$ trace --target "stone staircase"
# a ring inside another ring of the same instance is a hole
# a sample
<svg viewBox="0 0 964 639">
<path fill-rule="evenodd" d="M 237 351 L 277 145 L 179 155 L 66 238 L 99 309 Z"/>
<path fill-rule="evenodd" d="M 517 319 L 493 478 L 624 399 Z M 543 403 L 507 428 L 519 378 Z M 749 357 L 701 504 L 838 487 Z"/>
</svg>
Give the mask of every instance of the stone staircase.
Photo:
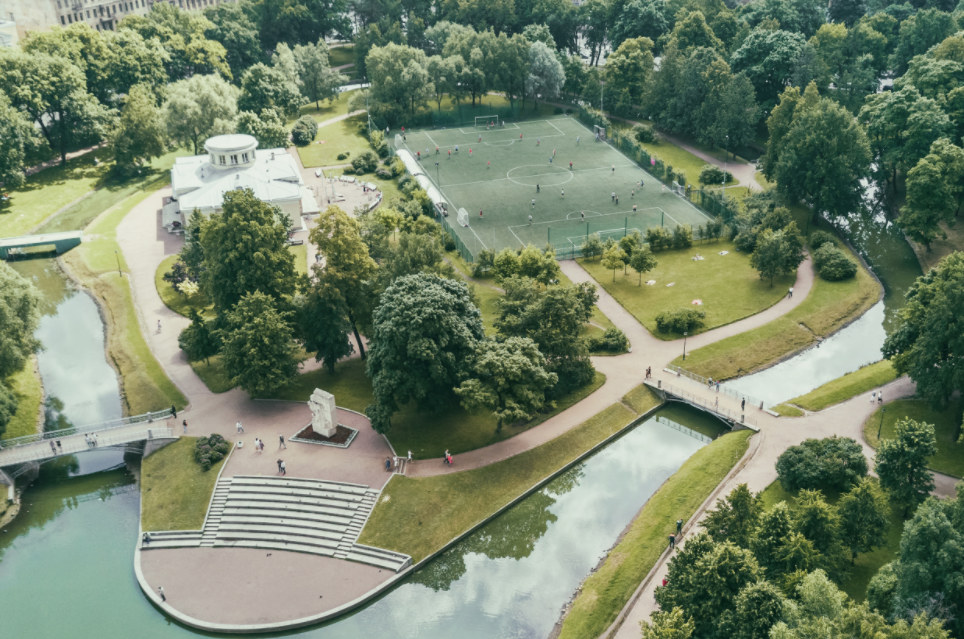
<svg viewBox="0 0 964 639">
<path fill-rule="evenodd" d="M 141 548 L 187 546 L 218 547 L 248 547 L 303 552 L 363 563 L 398 571 L 410 565 L 412 558 L 403 554 L 358 544 L 357 540 L 379 496 L 379 491 L 358 484 L 285 477 L 237 476 L 219 480 L 202 530 L 177 533 L 152 533 L 152 537 L 161 540 Z"/>
</svg>

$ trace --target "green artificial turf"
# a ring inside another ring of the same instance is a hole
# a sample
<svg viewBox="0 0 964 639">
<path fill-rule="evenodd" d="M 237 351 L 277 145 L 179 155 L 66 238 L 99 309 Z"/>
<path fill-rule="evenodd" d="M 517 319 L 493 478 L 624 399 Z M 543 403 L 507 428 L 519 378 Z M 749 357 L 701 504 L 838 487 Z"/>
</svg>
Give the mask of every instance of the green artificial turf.
<svg viewBox="0 0 964 639">
<path fill-rule="evenodd" d="M 955 400 L 942 410 L 933 410 L 924 400 L 904 399 L 887 403 L 868 418 L 864 425 L 864 438 L 870 446 L 876 449 L 879 443 L 877 434 L 880 429 L 882 439 L 891 439 L 895 437 L 897 422 L 906 418 L 934 425 L 938 449 L 936 454 L 928 460 L 928 464 L 931 469 L 958 478 L 964 477 L 964 442 L 959 441 L 961 436 L 962 410 L 962 403 L 960 399 Z"/>
<path fill-rule="evenodd" d="M 641 276 L 629 269 L 626 275 L 623 268 L 614 272 L 603 267 L 601 259 L 579 259 L 580 263 L 594 279 L 656 337 L 669 340 L 681 338 L 682 334 L 661 332 L 657 330 L 656 317 L 659 313 L 680 308 L 697 308 L 706 312 L 705 327 L 694 330 L 694 334 L 736 321 L 760 312 L 780 301 L 786 294 L 787 288 L 795 281 L 795 274 L 775 278 L 773 285 L 767 280 L 761 280 L 757 271 L 750 266 L 749 256 L 737 251 L 730 241 L 696 243 L 688 249 L 658 251 L 654 254 L 659 263 L 655 269 L 642 275 L 642 285 L 638 284 Z M 697 254 L 703 256 L 704 260 L 693 260 Z M 696 300 L 703 301 L 701 306 L 693 305 Z M 646 285 L 650 280 L 655 280 L 655 285 Z M 723 251 L 728 251 L 727 256 L 719 255 Z"/>
<path fill-rule="evenodd" d="M 141 488 L 142 502 L 141 523 L 144 531 L 189 530 L 201 530 L 218 474 L 227 457 L 215 464 L 205 472 L 193 457 L 197 437 L 181 437 L 175 442 L 146 457 L 141 463 Z"/>
</svg>

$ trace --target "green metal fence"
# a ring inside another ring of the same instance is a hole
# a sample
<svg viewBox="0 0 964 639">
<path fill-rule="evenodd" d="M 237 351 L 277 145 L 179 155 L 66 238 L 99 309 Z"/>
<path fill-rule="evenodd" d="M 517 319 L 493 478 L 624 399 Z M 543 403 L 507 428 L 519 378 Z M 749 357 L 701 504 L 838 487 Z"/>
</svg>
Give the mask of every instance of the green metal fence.
<svg viewBox="0 0 964 639">
<path fill-rule="evenodd" d="M 472 253 L 462 240 L 459 235 L 450 224 L 448 218 L 436 211 L 436 219 L 447 233 L 454 239 L 456 249 L 464 260 L 469 263 L 474 262 L 474 257 Z M 455 210 L 450 208 L 450 210 Z"/>
</svg>

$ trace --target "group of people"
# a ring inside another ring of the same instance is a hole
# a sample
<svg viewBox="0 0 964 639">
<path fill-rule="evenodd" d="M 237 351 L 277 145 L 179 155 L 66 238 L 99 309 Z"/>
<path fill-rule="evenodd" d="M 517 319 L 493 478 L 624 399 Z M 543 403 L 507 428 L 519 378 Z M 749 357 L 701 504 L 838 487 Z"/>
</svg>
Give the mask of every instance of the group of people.
<svg viewBox="0 0 964 639">
<path fill-rule="evenodd" d="M 400 461 L 401 458 L 394 454 L 391 458 L 386 458 L 385 465 L 385 470 L 387 471 L 398 470 Z M 409 449 L 407 458 L 405 458 L 408 463 L 413 463 L 412 455 L 412 451 Z"/>
<path fill-rule="evenodd" d="M 443 463 L 447 464 L 446 465 L 450 466 L 454 465 L 454 461 L 453 458 L 448 449 L 446 449 L 443 459 Z"/>
<path fill-rule="evenodd" d="M 98 445 L 98 441 L 96 433 L 89 435 L 85 434 L 85 440 L 89 448 L 96 448 Z"/>
<path fill-rule="evenodd" d="M 876 391 L 872 392 L 871 399 L 871 403 L 877 402 L 878 404 L 882 404 L 883 392 L 881 389 L 880 391 Z"/>
</svg>

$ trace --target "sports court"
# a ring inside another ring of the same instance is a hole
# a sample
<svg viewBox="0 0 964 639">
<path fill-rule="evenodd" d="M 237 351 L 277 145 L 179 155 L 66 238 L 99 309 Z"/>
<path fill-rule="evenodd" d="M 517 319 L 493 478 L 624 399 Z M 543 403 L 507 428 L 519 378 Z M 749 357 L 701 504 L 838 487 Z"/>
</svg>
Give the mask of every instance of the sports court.
<svg viewBox="0 0 964 639">
<path fill-rule="evenodd" d="M 542 248 L 549 241 L 560 256 L 580 247 L 588 235 L 598 233 L 603 240 L 661 224 L 672 230 L 677 224 L 699 226 L 709 219 L 699 209 L 673 192 L 610 145 L 595 139 L 594 133 L 575 118 L 561 117 L 552 119 L 505 123 L 504 127 L 487 127 L 483 117 L 476 127 L 407 131 L 402 146 L 418 158 L 423 173 L 436 185 L 449 203 L 449 223 L 474 256 L 480 249 L 520 248 L 530 243 Z M 458 223 L 458 210 L 467 211 L 468 227 Z"/>
</svg>

